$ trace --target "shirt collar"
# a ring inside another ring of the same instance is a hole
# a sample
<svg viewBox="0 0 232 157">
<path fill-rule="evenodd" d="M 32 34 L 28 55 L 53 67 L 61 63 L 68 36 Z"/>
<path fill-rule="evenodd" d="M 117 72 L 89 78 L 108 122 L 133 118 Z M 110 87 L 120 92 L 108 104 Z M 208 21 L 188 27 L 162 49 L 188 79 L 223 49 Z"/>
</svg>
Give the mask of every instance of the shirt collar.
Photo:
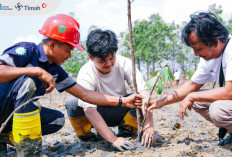
<svg viewBox="0 0 232 157">
<path fill-rule="evenodd" d="M 41 42 L 38 46 L 38 48 L 40 55 L 39 61 L 43 62 L 47 62 L 48 60 L 48 59 L 45 53 Z"/>
</svg>

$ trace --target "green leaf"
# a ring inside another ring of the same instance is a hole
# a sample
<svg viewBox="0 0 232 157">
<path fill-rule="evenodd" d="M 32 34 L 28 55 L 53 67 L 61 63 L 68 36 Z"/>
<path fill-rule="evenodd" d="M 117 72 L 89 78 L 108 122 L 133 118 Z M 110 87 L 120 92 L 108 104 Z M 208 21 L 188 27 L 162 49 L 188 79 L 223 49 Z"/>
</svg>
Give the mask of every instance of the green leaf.
<svg viewBox="0 0 232 157">
<path fill-rule="evenodd" d="M 154 77 L 150 79 L 146 82 L 145 86 L 148 86 L 149 90 L 151 91 L 156 81 L 157 77 Z"/>
<path fill-rule="evenodd" d="M 170 77 L 168 77 L 169 82 L 172 88 L 172 81 L 174 81 L 170 79 Z"/>
<path fill-rule="evenodd" d="M 156 70 L 153 76 L 154 77 L 156 77 L 159 71 L 158 69 L 157 72 Z"/>
<path fill-rule="evenodd" d="M 157 94 L 161 95 L 159 94 L 161 94 L 163 89 L 162 82 L 161 80 L 158 81 Z"/>
<path fill-rule="evenodd" d="M 165 75 L 165 68 L 162 68 L 162 79 L 165 83 L 166 76 Z"/>
<path fill-rule="evenodd" d="M 168 68 L 164 67 L 163 69 L 162 67 L 162 78 L 164 82 L 166 82 L 168 78 L 169 74 L 168 72 Z"/>
<path fill-rule="evenodd" d="M 170 68 L 168 66 L 168 75 L 171 80 L 174 80 L 172 73 Z"/>
<path fill-rule="evenodd" d="M 167 81 L 169 77 L 168 67 L 165 67 L 165 81 Z"/>
</svg>

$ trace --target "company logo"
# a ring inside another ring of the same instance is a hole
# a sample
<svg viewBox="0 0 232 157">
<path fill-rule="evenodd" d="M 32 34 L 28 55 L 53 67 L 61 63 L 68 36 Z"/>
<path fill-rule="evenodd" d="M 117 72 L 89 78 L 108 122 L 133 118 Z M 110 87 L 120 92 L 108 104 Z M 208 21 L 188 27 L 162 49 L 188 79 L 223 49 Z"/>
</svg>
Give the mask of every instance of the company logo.
<svg viewBox="0 0 232 157">
<path fill-rule="evenodd" d="M 55 9 L 59 7 L 61 0 L 0 0 L 0 16 L 17 15 L 22 16 L 27 15 L 31 16 L 36 15 L 43 15 L 55 10 Z M 57 31 L 58 33 L 58 28 Z"/>
<path fill-rule="evenodd" d="M 16 53 L 20 55 L 25 55 L 26 53 L 26 49 L 23 47 L 19 47 L 15 50 L 15 54 Z"/>
<path fill-rule="evenodd" d="M 44 2 L 42 5 L 42 8 L 46 8 L 47 6 L 46 2 L 45 4 Z"/>
<path fill-rule="evenodd" d="M 8 6 L 5 6 L 0 3 L 0 10 L 14 10 Z"/>
<path fill-rule="evenodd" d="M 18 2 L 15 6 L 15 8 L 19 11 L 24 7 Z"/>
<path fill-rule="evenodd" d="M 18 2 L 15 6 L 15 8 L 19 11 L 24 8 L 25 11 L 29 11 L 40 10 L 40 7 L 38 5 L 36 6 L 22 5 L 22 4 Z M 46 5 L 45 2 L 44 4 Z M 45 7 L 46 7 L 46 6 L 45 5 Z"/>
<path fill-rule="evenodd" d="M 60 25 L 58 28 L 58 30 L 60 33 L 64 33 L 66 31 L 66 27 L 64 25 Z"/>
</svg>

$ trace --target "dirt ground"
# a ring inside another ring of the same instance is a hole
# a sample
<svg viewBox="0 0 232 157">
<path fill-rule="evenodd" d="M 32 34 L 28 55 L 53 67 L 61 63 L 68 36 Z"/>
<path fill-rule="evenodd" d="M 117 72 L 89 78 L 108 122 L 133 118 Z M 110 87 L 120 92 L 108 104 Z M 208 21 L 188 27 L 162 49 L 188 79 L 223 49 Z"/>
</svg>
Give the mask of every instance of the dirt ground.
<svg viewBox="0 0 232 157">
<path fill-rule="evenodd" d="M 178 110 L 179 104 L 173 104 L 158 110 L 153 110 L 154 120 L 155 136 L 153 145 L 149 149 L 142 146 L 135 140 L 131 139 L 136 146 L 136 150 L 122 152 L 118 152 L 105 141 L 92 142 L 80 142 L 77 138 L 73 129 L 72 128 L 67 116 L 64 104 L 68 95 L 67 93 L 59 94 L 56 91 L 39 100 L 44 107 L 49 107 L 60 111 L 65 114 L 65 126 L 61 130 L 54 134 L 45 136 L 43 138 L 43 157 L 52 156 L 57 157 L 66 156 L 73 157 L 71 156 L 102 157 L 119 157 L 123 156 L 136 157 L 149 157 L 153 156 L 162 157 L 178 157 L 182 156 L 203 157 L 223 157 L 232 156 L 231 145 L 224 147 L 220 147 L 216 146 L 217 142 L 217 136 L 218 128 L 202 118 L 200 115 L 193 111 L 188 111 L 189 115 L 185 120 L 181 121 L 178 116 Z M 8 152 L 8 156 L 16 156 L 14 148 L 10 148 Z M 174 127 L 174 123 L 180 123 L 181 127 L 178 129 Z M 112 128 L 113 132 L 117 133 L 117 128 Z M 96 130 L 92 129 L 93 133 Z"/>
</svg>

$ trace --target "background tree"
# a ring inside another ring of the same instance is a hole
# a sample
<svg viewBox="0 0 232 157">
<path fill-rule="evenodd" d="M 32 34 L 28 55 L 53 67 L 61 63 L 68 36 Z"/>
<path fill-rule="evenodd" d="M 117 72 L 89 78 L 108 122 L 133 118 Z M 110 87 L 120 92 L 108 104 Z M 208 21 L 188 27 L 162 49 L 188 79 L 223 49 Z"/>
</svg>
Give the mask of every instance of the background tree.
<svg viewBox="0 0 232 157">
<path fill-rule="evenodd" d="M 141 70 L 141 66 L 145 64 L 146 68 L 147 78 L 149 78 L 151 73 L 154 73 L 155 69 L 155 66 L 158 61 L 159 60 L 163 58 L 168 58 L 166 54 L 163 52 L 165 51 L 170 47 L 170 43 L 164 42 L 171 37 L 170 32 L 171 27 L 163 21 L 159 14 L 152 14 L 149 18 L 148 20 L 136 21 L 134 22 L 134 26 L 132 30 L 133 32 L 133 38 L 135 57 L 138 68 L 139 69 Z M 120 53 L 123 55 L 128 57 L 129 55 L 129 36 L 127 32 L 123 33 L 121 33 L 121 37 L 125 37 L 124 38 L 123 46 L 125 47 L 124 52 Z"/>
<path fill-rule="evenodd" d="M 153 14 L 147 19 L 141 20 L 137 20 L 133 23 L 132 34 L 136 65 L 138 69 L 146 74 L 145 77 L 148 80 L 154 72 L 154 71 L 159 70 L 158 61 L 161 60 L 164 62 L 168 62 L 170 67 L 173 73 L 177 69 L 179 69 L 190 78 L 193 73 L 197 67 L 199 61 L 199 57 L 195 57 L 193 52 L 191 48 L 184 45 L 181 39 L 181 32 L 183 28 L 187 23 L 185 21 L 179 25 L 175 24 L 174 22 L 170 23 L 166 23 L 159 14 Z M 86 52 L 81 52 L 75 49 L 72 53 L 72 59 L 69 59 L 63 66 L 72 76 L 76 77 L 80 68 L 88 59 Z M 119 39 L 119 48 L 118 53 L 126 57 L 130 57 L 130 50 L 129 35 L 128 30 L 124 32 L 121 32 L 118 37 Z M 222 22 L 228 30 L 231 35 L 232 32 L 232 18 L 227 21 L 221 17 L 223 12 L 222 7 L 215 4 L 213 4 L 208 7 L 208 12 L 211 12 L 215 14 L 220 22 Z M 98 28 L 98 26 L 94 25 L 89 28 L 88 34 L 93 30 Z M 70 15 L 75 18 L 75 14 L 71 12 Z M 81 41 L 84 46 L 86 41 Z"/>
<path fill-rule="evenodd" d="M 86 52 L 84 51 L 79 51 L 78 49 L 74 49 L 71 53 L 72 53 L 72 57 L 69 59 L 62 65 L 66 71 L 67 71 L 70 76 L 75 77 L 77 76 L 80 69 L 88 60 L 88 57 Z M 83 43 L 81 43 L 81 45 L 86 45 Z"/>
<path fill-rule="evenodd" d="M 216 15 L 218 20 L 222 23 L 225 24 L 225 20 L 224 22 L 221 16 L 221 15 L 223 12 L 221 5 L 217 6 L 215 2 L 214 4 L 210 5 L 208 9 L 208 12 L 210 12 Z"/>
</svg>

